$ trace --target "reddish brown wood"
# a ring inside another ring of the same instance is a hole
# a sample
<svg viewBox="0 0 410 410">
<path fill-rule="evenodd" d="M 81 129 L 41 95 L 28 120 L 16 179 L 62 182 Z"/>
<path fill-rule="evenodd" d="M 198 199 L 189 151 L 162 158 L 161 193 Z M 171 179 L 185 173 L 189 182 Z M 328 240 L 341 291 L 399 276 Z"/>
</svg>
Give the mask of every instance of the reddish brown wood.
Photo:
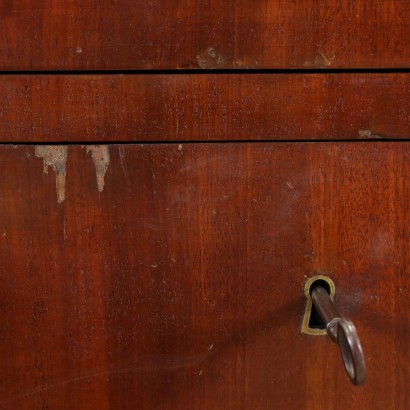
<svg viewBox="0 0 410 410">
<path fill-rule="evenodd" d="M 410 154 L 410 143 L 299 143 L 179 144 L 109 146 L 110 159 L 101 193 L 97 188 L 95 167 L 90 153 L 80 146 L 69 146 L 65 201 L 57 203 L 54 170 L 44 174 L 42 159 L 37 157 L 33 146 L 0 147 L 0 407 L 6 409 L 203 409 L 338 409 L 355 408 L 406 409 L 410 407 L 409 325 Z M 317 273 L 327 274 L 336 282 L 336 301 L 341 310 L 356 323 L 367 358 L 368 378 L 366 387 L 354 388 L 347 381 L 336 346 L 327 338 L 301 334 L 300 329 L 305 303 L 303 285 L 307 278 Z"/>
<path fill-rule="evenodd" d="M 6 76 L 0 77 L 0 140 L 4 142 L 32 141 L 37 142 L 80 141 L 144 141 L 271 140 L 410 138 L 410 74 L 352 74 L 291 74 L 177 75 L 135 75 L 83 76 L 61 75 Z"/>
<path fill-rule="evenodd" d="M 193 0 L 187 1 L 161 0 L 96 0 L 82 1 L 62 0 L 53 2 L 49 0 L 3 0 L 0 6 L 0 70 L 7 70 L 173 69 L 254 68 L 401 68 L 410 66 L 409 26 L 410 3 L 406 0 L 361 0 L 351 1 L 327 0 L 325 4 L 319 0 L 231 0 L 227 1 Z"/>
</svg>

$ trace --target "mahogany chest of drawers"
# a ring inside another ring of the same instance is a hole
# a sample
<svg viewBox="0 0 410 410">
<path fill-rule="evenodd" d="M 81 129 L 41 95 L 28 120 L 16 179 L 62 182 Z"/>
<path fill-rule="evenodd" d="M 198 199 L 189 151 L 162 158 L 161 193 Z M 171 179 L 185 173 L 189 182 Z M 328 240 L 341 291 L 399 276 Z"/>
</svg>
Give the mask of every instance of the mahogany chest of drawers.
<svg viewBox="0 0 410 410">
<path fill-rule="evenodd" d="M 305 0 L 237 0 L 217 1 L 124 0 L 52 1 L 6 0 L 0 4 L 0 409 L 410 409 L 410 3 L 406 0 Z M 338 309 L 355 323 L 363 348 L 368 378 L 362 387 L 349 384 L 338 349 L 306 310 L 310 302 L 305 286 L 315 276 L 331 281 Z"/>
</svg>

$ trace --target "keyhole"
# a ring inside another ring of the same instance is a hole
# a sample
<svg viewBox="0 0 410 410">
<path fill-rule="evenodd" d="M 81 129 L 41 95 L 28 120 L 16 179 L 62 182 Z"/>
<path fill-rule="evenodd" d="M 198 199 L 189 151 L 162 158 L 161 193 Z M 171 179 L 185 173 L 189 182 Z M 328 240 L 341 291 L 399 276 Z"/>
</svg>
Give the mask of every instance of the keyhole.
<svg viewBox="0 0 410 410">
<path fill-rule="evenodd" d="M 315 287 L 320 286 L 326 289 L 330 295 L 332 300 L 335 292 L 335 285 L 331 279 L 323 275 L 318 275 L 311 278 L 305 283 L 305 287 L 304 289 L 307 300 L 306 307 L 301 329 L 302 333 L 314 335 L 326 335 L 325 325 L 313 304 L 310 296 L 312 291 Z"/>
<path fill-rule="evenodd" d="M 314 304 L 312 303 L 308 326 L 311 329 L 325 329 L 326 325 L 323 321 L 318 312 Z M 312 283 L 309 288 L 309 294 L 310 296 L 314 288 L 320 286 L 326 289 L 329 294 L 330 294 L 330 287 L 329 283 L 325 280 L 321 279 L 318 279 L 313 282 Z"/>
</svg>

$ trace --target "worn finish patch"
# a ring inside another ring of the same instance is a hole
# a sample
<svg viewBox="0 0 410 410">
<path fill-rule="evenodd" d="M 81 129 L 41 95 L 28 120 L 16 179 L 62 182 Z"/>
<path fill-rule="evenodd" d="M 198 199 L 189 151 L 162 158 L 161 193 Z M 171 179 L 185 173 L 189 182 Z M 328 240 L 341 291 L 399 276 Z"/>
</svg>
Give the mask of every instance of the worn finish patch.
<svg viewBox="0 0 410 410">
<path fill-rule="evenodd" d="M 378 134 L 375 133 L 371 130 L 359 130 L 359 135 L 361 139 L 382 139 L 382 137 Z"/>
<path fill-rule="evenodd" d="M 65 145 L 53 146 L 41 145 L 35 147 L 35 153 L 36 157 L 43 158 L 44 173 L 48 175 L 48 167 L 51 166 L 54 170 L 56 177 L 56 182 L 57 202 L 62 203 L 65 199 L 66 175 L 66 171 L 67 157 L 68 147 Z"/>
<path fill-rule="evenodd" d="M 104 181 L 105 175 L 109 165 L 110 161 L 109 149 L 107 145 L 91 145 L 86 147 L 87 153 L 91 152 L 93 161 L 96 169 L 97 184 L 99 192 L 103 192 L 105 183 Z"/>
<path fill-rule="evenodd" d="M 220 68 L 224 63 L 224 59 L 223 55 L 218 52 L 212 47 L 208 47 L 207 49 L 198 55 L 197 56 L 197 61 L 200 68 L 205 69 L 213 69 Z"/>
<path fill-rule="evenodd" d="M 307 67 L 311 67 L 324 68 L 331 66 L 336 56 L 334 53 L 332 57 L 330 57 L 326 56 L 323 52 L 318 52 L 312 59 L 305 62 L 304 62 L 303 66 Z"/>
</svg>

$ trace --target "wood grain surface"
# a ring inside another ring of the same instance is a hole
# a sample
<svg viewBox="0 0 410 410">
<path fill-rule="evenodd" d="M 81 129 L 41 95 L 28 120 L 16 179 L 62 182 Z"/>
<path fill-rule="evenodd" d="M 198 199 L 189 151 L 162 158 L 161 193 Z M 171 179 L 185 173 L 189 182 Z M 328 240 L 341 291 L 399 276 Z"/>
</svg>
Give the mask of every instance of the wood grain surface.
<svg viewBox="0 0 410 410">
<path fill-rule="evenodd" d="M 0 293 L 0 409 L 12 409 L 298 409 L 356 409 L 408 409 L 410 405 L 409 309 L 410 171 L 410 143 L 263 143 L 167 144 L 50 147 L 4 146 L 0 147 Z M 302 290 L 306 279 L 318 273 L 330 276 L 336 284 L 336 302 L 343 313 L 354 321 L 362 340 L 368 367 L 368 383 L 362 388 L 355 388 L 348 383 L 336 346 L 326 337 L 301 334 L 301 324 L 306 300 Z"/>
<path fill-rule="evenodd" d="M 0 6 L 0 70 L 59 70 L 189 69 L 318 68 L 402 68 L 410 66 L 409 25 L 410 4 L 408 0 L 329 0 L 325 2 L 318 0 L 233 0 L 214 2 L 207 0 L 176 1 L 172 0 L 93 0 L 85 1 L 63 0 L 3 0 Z"/>
<path fill-rule="evenodd" d="M 70 142 L 163 141 L 249 140 L 292 140 L 410 138 L 410 74 L 382 74 L 357 73 L 353 74 L 238 74 L 134 75 L 23 75 L 0 76 L 0 141 L 7 142 Z"/>
</svg>

